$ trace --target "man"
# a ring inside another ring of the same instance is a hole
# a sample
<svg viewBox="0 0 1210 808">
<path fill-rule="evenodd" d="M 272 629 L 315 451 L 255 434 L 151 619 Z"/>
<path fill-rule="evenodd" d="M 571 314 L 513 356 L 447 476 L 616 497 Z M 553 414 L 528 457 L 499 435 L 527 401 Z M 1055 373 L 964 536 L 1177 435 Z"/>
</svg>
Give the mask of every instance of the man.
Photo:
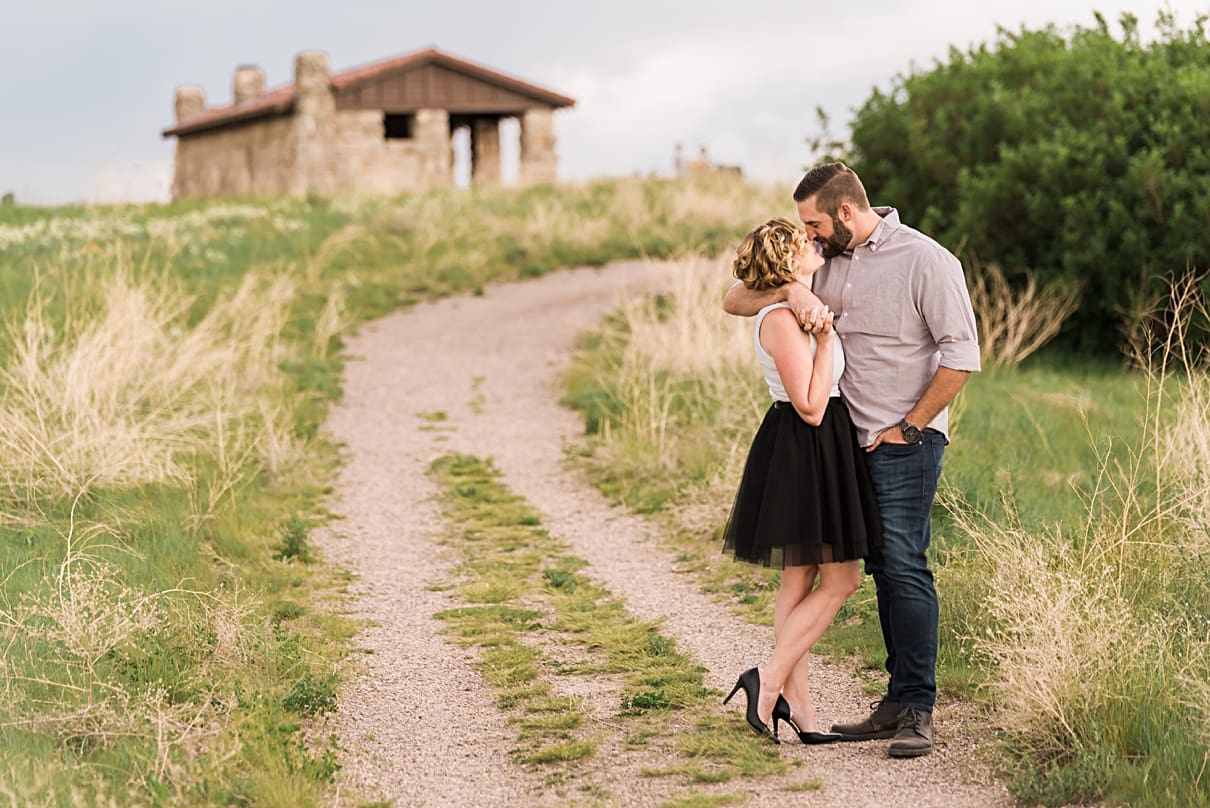
<svg viewBox="0 0 1210 808">
<path fill-rule="evenodd" d="M 887 654 L 888 690 L 866 720 L 831 727 L 849 741 L 892 738 L 887 752 L 894 757 L 914 757 L 932 752 L 938 617 L 937 597 L 926 554 L 930 541 L 930 513 L 948 439 L 948 406 L 971 373 L 980 369 L 975 320 L 959 260 L 932 239 L 901 223 L 894 208 L 872 208 L 857 174 L 840 162 L 815 167 L 804 176 L 793 195 L 808 236 L 820 244 L 829 262 L 815 274 L 814 295 L 799 282 L 758 293 L 736 284 L 726 294 L 724 310 L 749 317 L 771 302 L 787 301 L 804 328 L 818 332 L 831 308 L 847 361 L 839 387 L 853 420 L 879 504 L 883 530 L 882 552 L 865 563 L 875 581 L 880 623 Z"/>
</svg>

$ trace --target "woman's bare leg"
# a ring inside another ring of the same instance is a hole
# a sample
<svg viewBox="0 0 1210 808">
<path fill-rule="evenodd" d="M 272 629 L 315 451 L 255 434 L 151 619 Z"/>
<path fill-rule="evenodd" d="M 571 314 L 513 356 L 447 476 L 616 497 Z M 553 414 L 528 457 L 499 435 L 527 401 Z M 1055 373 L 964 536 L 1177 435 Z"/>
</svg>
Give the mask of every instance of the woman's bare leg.
<svg viewBox="0 0 1210 808">
<path fill-rule="evenodd" d="M 773 655 L 760 669 L 761 694 L 758 704 L 758 714 L 764 721 L 771 715 L 778 694 L 788 681 L 795 667 L 825 631 L 846 599 L 857 589 L 860 583 L 859 561 L 823 564 L 819 566 L 819 584 L 792 609 L 783 622 Z"/>
<path fill-rule="evenodd" d="M 780 638 L 782 627 L 792 611 L 814 588 L 818 575 L 818 564 L 801 567 L 791 567 L 784 570 L 774 614 L 774 631 L 775 647 Z M 813 731 L 817 728 L 809 686 L 809 653 L 802 656 L 791 672 L 782 689 L 782 695 L 790 706 L 795 724 L 805 731 Z"/>
</svg>

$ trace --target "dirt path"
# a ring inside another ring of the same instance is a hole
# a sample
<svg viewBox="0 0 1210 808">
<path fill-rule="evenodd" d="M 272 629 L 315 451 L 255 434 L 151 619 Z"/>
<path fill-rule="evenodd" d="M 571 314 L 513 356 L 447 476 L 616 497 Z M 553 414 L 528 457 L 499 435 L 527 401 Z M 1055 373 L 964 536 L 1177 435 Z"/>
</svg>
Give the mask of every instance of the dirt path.
<svg viewBox="0 0 1210 808">
<path fill-rule="evenodd" d="M 432 614 L 451 605 L 444 594 L 428 589 L 450 566 L 434 542 L 442 528 L 425 470 L 433 458 L 453 450 L 493 458 L 507 485 L 538 509 L 548 530 L 591 564 L 588 573 L 625 600 L 636 616 L 657 621 L 708 669 L 706 685 L 728 689 L 738 672 L 766 657 L 772 632 L 744 622 L 699 592 L 692 577 L 678 574 L 644 521 L 608 505 L 601 496 L 563 468 L 564 449 L 583 432 L 579 416 L 559 404 L 558 373 L 570 355 L 575 334 L 594 325 L 621 297 L 662 287 L 659 265 L 619 264 L 600 270 L 561 271 L 531 282 L 494 287 L 481 297 L 464 297 L 419 306 L 368 325 L 350 342 L 344 399 L 329 421 L 330 432 L 348 448 L 334 509 L 346 517 L 320 540 L 330 557 L 358 574 L 359 609 L 377 623 L 356 640 L 368 652 L 363 676 L 342 691 L 338 723 L 344 754 L 341 782 L 364 795 L 396 800 L 396 805 L 530 805 L 542 800 L 541 774 L 511 762 L 512 732 L 469 664 L 470 653 L 445 642 Z M 1006 789 L 989 781 L 974 752 L 978 743 L 958 709 L 938 710 L 938 753 L 915 761 L 890 761 L 881 742 L 809 748 L 785 743 L 781 754 L 803 760 L 804 770 L 826 781 L 823 791 L 793 794 L 796 805 L 1011 806 Z M 850 674 L 838 667 L 818 662 L 813 681 L 821 724 L 862 714 L 869 701 Z M 655 804 L 640 780 L 604 784 L 619 804 Z M 729 783 L 729 790 L 785 800 L 784 783 L 747 780 Z M 438 429 L 418 415 L 438 411 L 449 415 Z"/>
</svg>

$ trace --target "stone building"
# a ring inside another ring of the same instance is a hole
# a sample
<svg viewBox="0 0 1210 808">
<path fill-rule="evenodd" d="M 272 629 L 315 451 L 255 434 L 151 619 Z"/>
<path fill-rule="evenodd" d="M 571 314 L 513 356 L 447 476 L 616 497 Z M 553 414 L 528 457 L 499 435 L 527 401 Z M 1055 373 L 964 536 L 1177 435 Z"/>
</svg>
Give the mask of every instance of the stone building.
<svg viewBox="0 0 1210 808">
<path fill-rule="evenodd" d="M 330 74 L 327 54 L 307 51 L 296 56 L 294 82 L 266 91 L 264 73 L 257 67 L 240 66 L 235 72 L 232 104 L 208 109 L 201 87 L 179 87 L 175 97 L 175 125 L 162 131 L 163 137 L 177 137 L 173 190 L 174 198 L 244 195 L 391 194 L 452 187 L 454 183 L 452 133 L 462 126 L 470 129 L 472 186 L 497 186 L 501 179 L 499 122 L 506 117 L 519 119 L 520 140 L 518 182 L 524 185 L 555 182 L 557 165 L 552 119 L 554 110 L 574 105 L 571 98 L 430 48 L 358 68 Z"/>
</svg>

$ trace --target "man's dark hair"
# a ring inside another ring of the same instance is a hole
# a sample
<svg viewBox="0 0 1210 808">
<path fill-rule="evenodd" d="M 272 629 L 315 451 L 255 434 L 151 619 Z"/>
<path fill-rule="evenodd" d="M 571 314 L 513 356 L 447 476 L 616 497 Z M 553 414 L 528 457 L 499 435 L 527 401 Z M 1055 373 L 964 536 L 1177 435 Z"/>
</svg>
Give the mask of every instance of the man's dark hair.
<svg viewBox="0 0 1210 808">
<path fill-rule="evenodd" d="M 835 216 L 841 204 L 847 202 L 854 205 L 860 210 L 867 210 L 870 206 L 866 192 L 860 180 L 854 172 L 840 161 L 816 166 L 806 173 L 794 191 L 793 198 L 796 203 L 801 202 L 813 196 L 816 197 L 815 207 L 829 216 Z"/>
</svg>

